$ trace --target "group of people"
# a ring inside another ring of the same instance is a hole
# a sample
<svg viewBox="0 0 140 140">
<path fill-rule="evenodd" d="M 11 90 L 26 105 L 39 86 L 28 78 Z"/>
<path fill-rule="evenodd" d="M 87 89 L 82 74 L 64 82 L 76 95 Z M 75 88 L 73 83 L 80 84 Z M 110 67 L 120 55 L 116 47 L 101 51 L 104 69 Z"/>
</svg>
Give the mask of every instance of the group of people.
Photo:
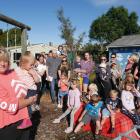
<svg viewBox="0 0 140 140">
<path fill-rule="evenodd" d="M 83 60 L 78 54 L 75 58 L 75 62 L 73 64 L 69 64 L 69 61 L 66 53 L 63 49 L 63 46 L 60 45 L 57 52 L 49 51 L 48 55 L 45 55 L 45 53 L 41 53 L 36 59 L 31 52 L 27 51 L 21 55 L 17 68 L 13 70 L 10 69 L 10 58 L 8 53 L 4 48 L 0 48 L 0 114 L 0 138 L 3 140 L 7 140 L 11 139 L 16 140 L 29 140 L 30 131 L 32 124 L 31 117 L 32 119 L 32 114 L 40 109 L 39 105 L 42 94 L 46 89 L 46 85 L 49 84 L 50 95 L 52 104 L 57 104 L 57 108 L 66 108 L 62 115 L 55 119 L 52 123 L 60 123 L 63 118 L 70 114 L 70 125 L 65 131 L 65 133 L 69 133 L 73 132 L 78 133 L 82 126 L 93 120 L 96 124 L 96 129 L 95 133 L 98 134 L 102 131 L 103 126 L 106 120 L 109 116 L 111 120 L 111 133 L 115 132 L 115 116 L 117 112 L 121 112 L 130 118 L 135 124 L 140 125 L 140 116 L 139 112 L 140 102 L 139 103 L 140 96 L 139 89 L 140 85 L 139 78 L 140 65 L 138 60 L 139 58 L 137 54 L 133 54 L 129 57 L 127 65 L 124 73 L 122 73 L 121 67 L 117 61 L 115 53 L 111 54 L 111 59 L 108 63 L 106 56 L 102 55 L 100 58 L 100 62 L 97 66 L 93 60 L 92 56 L 89 52 L 85 52 Z M 79 118 L 79 123 L 75 125 L 75 115 L 81 106 L 81 104 L 85 106 L 82 114 Z M 89 78 L 95 73 L 94 79 Z M 124 74 L 125 74 L 125 78 L 122 78 Z"/>
<path fill-rule="evenodd" d="M 87 124 L 92 121 L 96 122 L 96 127 L 95 134 L 100 134 L 106 119 L 110 117 L 111 123 L 110 133 L 113 133 L 115 131 L 116 113 L 123 113 L 131 119 L 135 125 L 140 125 L 140 101 L 139 103 L 140 98 L 139 87 L 140 87 L 139 82 L 139 65 L 140 67 L 139 57 L 137 54 L 133 54 L 129 57 L 124 73 L 122 70 L 119 63 L 117 61 L 117 57 L 116 53 L 112 53 L 110 57 L 111 57 L 108 63 L 105 55 L 101 55 L 99 64 L 95 64 L 92 59 L 91 55 L 87 52 L 86 52 L 82 61 L 80 56 L 76 56 L 76 59 L 74 65 L 73 72 L 77 74 L 69 80 L 67 75 L 65 73 L 61 73 L 61 76 L 58 83 L 59 90 L 58 93 L 58 108 L 64 107 L 63 104 L 64 96 L 67 96 L 67 108 L 65 112 L 60 116 L 53 121 L 53 123 L 60 123 L 63 118 L 70 114 L 70 126 L 65 129 L 65 133 L 69 133 L 73 132 L 78 133 L 82 127 L 82 126 Z M 74 120 L 76 112 L 81 108 L 81 104 L 85 106 L 83 112 L 78 120 L 80 122 L 76 125 Z M 90 81 L 90 77 L 93 73 L 97 75 Z M 135 132 L 138 137 L 139 135 L 136 130 Z"/>
</svg>

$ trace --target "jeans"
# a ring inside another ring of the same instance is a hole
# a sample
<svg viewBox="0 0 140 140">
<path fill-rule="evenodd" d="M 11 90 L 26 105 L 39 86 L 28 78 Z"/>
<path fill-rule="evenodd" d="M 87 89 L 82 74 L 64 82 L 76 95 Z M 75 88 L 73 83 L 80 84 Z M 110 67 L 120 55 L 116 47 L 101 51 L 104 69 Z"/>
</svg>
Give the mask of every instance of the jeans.
<svg viewBox="0 0 140 140">
<path fill-rule="evenodd" d="M 61 98 L 67 95 L 68 93 L 68 91 L 63 91 L 59 90 L 58 95 L 58 102 L 59 104 L 61 102 Z"/>
<path fill-rule="evenodd" d="M 50 83 L 50 94 L 52 102 L 55 102 L 56 100 L 56 93 L 58 89 L 57 84 L 58 84 L 58 80 L 54 78 L 53 79 Z"/>
<path fill-rule="evenodd" d="M 28 99 L 30 97 L 37 95 L 37 90 L 34 90 L 28 89 L 27 96 L 26 98 Z M 28 107 L 28 111 L 30 118 L 32 116 L 33 112 L 31 108 L 31 105 L 29 105 Z"/>
</svg>

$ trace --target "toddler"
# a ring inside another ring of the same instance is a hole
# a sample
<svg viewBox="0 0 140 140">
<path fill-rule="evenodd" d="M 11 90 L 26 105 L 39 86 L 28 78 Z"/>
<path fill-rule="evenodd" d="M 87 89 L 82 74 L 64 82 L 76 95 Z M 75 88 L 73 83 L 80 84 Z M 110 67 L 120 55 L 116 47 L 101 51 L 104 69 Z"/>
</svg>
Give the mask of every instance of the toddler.
<svg viewBox="0 0 140 140">
<path fill-rule="evenodd" d="M 113 133 L 115 129 L 115 117 L 117 111 L 118 111 L 117 107 L 118 108 L 117 106 L 121 104 L 121 101 L 118 97 L 118 91 L 114 90 L 111 90 L 109 96 L 110 94 L 110 97 L 106 99 L 105 106 L 107 107 L 102 110 L 102 115 L 101 126 L 100 131 L 102 128 L 102 127 L 104 124 L 107 118 L 110 117 L 111 119 L 111 127 L 112 125 L 111 129 L 111 133 Z"/>
<path fill-rule="evenodd" d="M 39 83 L 41 79 L 40 78 L 40 77 L 34 69 L 34 66 L 35 60 L 32 54 L 28 51 L 26 52 L 21 56 L 19 64 L 19 67 L 15 70 L 20 80 L 26 85 L 28 89 L 27 96 L 26 98 L 30 98 L 29 97 L 37 95 L 37 87 L 36 83 Z M 19 127 L 18 125 L 18 129 L 23 129 L 27 127 L 29 123 L 30 122 L 28 118 L 26 120 L 25 118 Z M 33 105 L 28 107 L 28 109 L 30 117 L 31 117 L 32 111 L 35 111 L 35 104 Z"/>
</svg>

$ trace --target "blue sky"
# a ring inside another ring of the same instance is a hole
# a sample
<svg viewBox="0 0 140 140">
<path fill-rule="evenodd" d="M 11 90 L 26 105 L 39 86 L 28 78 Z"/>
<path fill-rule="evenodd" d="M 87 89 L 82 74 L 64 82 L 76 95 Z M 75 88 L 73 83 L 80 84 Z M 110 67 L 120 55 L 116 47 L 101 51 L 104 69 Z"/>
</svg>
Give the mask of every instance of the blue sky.
<svg viewBox="0 0 140 140">
<path fill-rule="evenodd" d="M 69 17 L 74 27 L 76 27 L 75 38 L 77 38 L 80 33 L 85 32 L 86 32 L 87 37 L 85 38 L 84 43 L 88 41 L 88 34 L 92 21 L 104 13 L 112 6 L 118 6 L 122 5 L 127 8 L 128 8 L 129 12 L 135 11 L 139 17 L 139 25 L 140 23 L 140 0 L 0 0 L 0 13 L 11 17 L 26 24 L 31 26 L 32 30 L 28 32 L 29 34 L 29 39 L 31 43 L 44 43 L 53 42 L 53 44 L 60 44 L 64 42 L 60 37 L 60 33 L 59 29 L 60 23 L 57 18 L 56 14 L 58 9 L 63 6 L 64 12 L 66 17 Z M 6 24 L 0 21 L 0 28 L 1 28 L 5 30 L 6 28 Z M 12 27 L 10 24 L 8 28 Z"/>
</svg>

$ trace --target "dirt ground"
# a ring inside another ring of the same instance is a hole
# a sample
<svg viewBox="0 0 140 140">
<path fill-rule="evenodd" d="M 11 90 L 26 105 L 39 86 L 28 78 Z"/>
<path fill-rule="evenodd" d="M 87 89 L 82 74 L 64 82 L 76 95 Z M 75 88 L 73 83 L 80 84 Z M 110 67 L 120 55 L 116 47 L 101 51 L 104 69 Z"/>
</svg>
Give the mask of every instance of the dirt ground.
<svg viewBox="0 0 140 140">
<path fill-rule="evenodd" d="M 39 124 L 37 130 L 36 137 L 35 135 L 35 140 L 63 140 L 65 139 L 65 135 L 64 131 L 66 127 L 66 121 L 64 120 L 63 119 L 62 123 L 58 124 L 52 124 L 52 121 L 62 113 L 61 109 L 58 110 L 56 106 L 56 105 L 51 103 L 49 94 L 44 94 L 41 99 L 40 108 L 41 106 L 40 113 L 40 119 Z"/>
</svg>

